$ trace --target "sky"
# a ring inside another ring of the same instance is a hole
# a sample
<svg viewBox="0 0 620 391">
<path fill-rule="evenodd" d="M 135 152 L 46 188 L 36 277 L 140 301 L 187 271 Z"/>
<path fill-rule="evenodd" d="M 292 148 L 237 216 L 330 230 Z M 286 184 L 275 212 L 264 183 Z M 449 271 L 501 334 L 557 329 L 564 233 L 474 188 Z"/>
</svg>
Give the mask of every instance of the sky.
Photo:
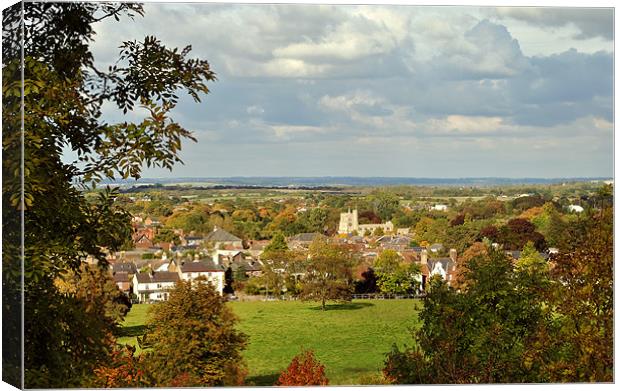
<svg viewBox="0 0 620 391">
<path fill-rule="evenodd" d="M 218 79 L 209 85 L 211 92 L 198 103 L 183 95 L 172 117 L 192 132 L 199 142 L 185 142 L 181 156 L 185 163 L 172 170 L 145 169 L 143 177 L 315 176 L 462 177 L 604 177 L 613 175 L 613 15 L 612 9 L 391 6 L 168 3 L 146 3 L 144 16 L 131 21 L 99 23 L 93 49 L 96 63 L 105 67 L 116 59 L 120 42 L 154 35 L 171 48 L 192 44 L 191 56 L 208 60 Z M 104 107 L 104 117 L 111 122 L 124 119 L 112 105 Z M 126 118 L 140 121 L 144 113 L 137 109 Z"/>
</svg>

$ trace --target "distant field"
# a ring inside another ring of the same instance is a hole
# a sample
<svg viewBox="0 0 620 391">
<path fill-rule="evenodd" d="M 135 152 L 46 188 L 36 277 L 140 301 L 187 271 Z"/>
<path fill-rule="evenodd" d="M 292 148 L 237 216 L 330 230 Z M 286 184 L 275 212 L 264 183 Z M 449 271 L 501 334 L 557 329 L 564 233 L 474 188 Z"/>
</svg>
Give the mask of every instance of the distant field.
<svg viewBox="0 0 620 391">
<path fill-rule="evenodd" d="M 412 342 L 408 328 L 418 325 L 416 306 L 420 308 L 421 304 L 418 300 L 357 300 L 348 304 L 330 306 L 327 311 L 321 311 L 317 304 L 297 302 L 240 302 L 230 303 L 231 308 L 240 317 L 239 329 L 249 336 L 249 344 L 244 354 L 249 368 L 248 381 L 260 385 L 273 385 L 281 370 L 285 369 L 291 359 L 302 347 L 314 350 L 317 357 L 326 367 L 326 372 L 331 384 L 360 384 L 360 378 L 376 375 L 382 369 L 385 356 L 394 342 L 401 347 Z M 144 330 L 139 327 L 145 323 L 148 305 L 134 305 L 125 322 L 126 332 L 132 336 L 120 337 L 118 342 L 136 344 L 135 333 Z"/>
</svg>

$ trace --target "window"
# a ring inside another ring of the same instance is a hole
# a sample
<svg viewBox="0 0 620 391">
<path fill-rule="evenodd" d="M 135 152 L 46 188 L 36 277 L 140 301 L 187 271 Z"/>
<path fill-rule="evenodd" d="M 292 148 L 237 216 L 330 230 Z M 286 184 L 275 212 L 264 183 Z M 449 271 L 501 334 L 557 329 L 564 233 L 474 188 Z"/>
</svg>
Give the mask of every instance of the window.
<svg viewBox="0 0 620 391">
<path fill-rule="evenodd" d="M 212 273 L 210 272 L 208 272 L 208 277 L 211 277 L 212 275 Z"/>
<path fill-rule="evenodd" d="M 157 288 L 159 289 L 163 286 L 161 284 L 157 284 Z"/>
</svg>

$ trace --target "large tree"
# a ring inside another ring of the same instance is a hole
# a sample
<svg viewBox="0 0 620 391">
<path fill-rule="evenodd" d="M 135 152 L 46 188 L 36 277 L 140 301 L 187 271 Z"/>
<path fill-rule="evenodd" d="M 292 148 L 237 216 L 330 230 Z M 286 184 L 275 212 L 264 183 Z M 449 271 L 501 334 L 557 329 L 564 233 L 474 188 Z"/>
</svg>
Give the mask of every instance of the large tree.
<svg viewBox="0 0 620 391">
<path fill-rule="evenodd" d="M 241 351 L 245 348 L 247 337 L 235 329 L 237 319 L 230 308 L 226 307 L 222 297 L 205 281 L 198 280 L 193 282 L 180 281 L 170 293 L 169 300 L 159 304 L 154 308 L 149 318 L 148 325 L 151 330 L 146 336 L 152 344 L 152 348 L 145 358 L 152 385 L 163 386 L 196 386 L 207 387 L 227 385 L 240 385 L 245 375 Z"/>
<path fill-rule="evenodd" d="M 352 269 L 356 262 L 353 252 L 345 246 L 330 242 L 328 238 L 318 237 L 310 245 L 306 270 L 302 282 L 302 287 L 300 295 L 302 300 L 317 301 L 321 303 L 322 310 L 326 310 L 326 301 L 350 301 L 354 290 L 352 282 L 353 278 Z"/>
<path fill-rule="evenodd" d="M 403 294 L 414 293 L 417 287 L 419 287 L 418 277 L 420 274 L 420 268 L 418 264 L 410 262 L 405 262 L 401 255 L 394 250 L 389 249 L 381 251 L 374 264 L 374 269 L 377 275 L 377 285 L 383 293 L 394 294 Z"/>
<path fill-rule="evenodd" d="M 391 192 L 385 191 L 377 191 L 372 194 L 369 197 L 373 207 L 373 211 L 385 222 L 391 219 L 393 214 L 399 209 L 399 199 L 397 195 Z"/>
<path fill-rule="evenodd" d="M 431 289 L 420 315 L 424 325 L 415 333 L 416 349 L 395 349 L 387 357 L 384 373 L 389 380 L 396 383 L 414 383 L 565 382 L 613 382 L 613 297 L 613 214 L 608 194 L 601 195 L 599 211 L 592 211 L 568 230 L 567 242 L 572 244 L 546 261 L 532 242 L 526 243 L 518 261 L 511 261 L 501 250 L 493 249 L 489 242 L 474 244 L 459 260 L 458 292 L 442 281 L 431 280 Z"/>
<path fill-rule="evenodd" d="M 105 264 L 105 250 L 117 250 L 130 236 L 129 215 L 112 203 L 116 195 L 113 191 L 105 192 L 93 202 L 85 200 L 83 190 L 104 178 L 138 178 L 144 166 L 171 167 L 180 160 L 178 155 L 183 139 L 192 139 L 191 133 L 168 116 L 177 102 L 179 90 L 184 90 L 198 102 L 200 94 L 209 92 L 206 83 L 216 78 L 206 61 L 188 58 L 190 47 L 170 50 L 154 37 L 146 37 L 141 41 L 120 42 L 118 60 L 106 70 L 98 66 L 90 49 L 95 33 L 95 24 L 111 19 L 130 18 L 143 14 L 141 5 L 128 3 L 44 2 L 24 2 L 7 9 L 3 12 L 3 211 L 3 324 L 5 379 L 19 386 L 20 328 L 24 329 L 25 387 L 62 387 L 84 384 L 84 379 L 91 376 L 93 366 L 104 354 L 101 340 L 85 334 L 88 329 L 87 313 L 72 296 L 59 293 L 52 282 L 69 269 L 79 274 L 80 261 L 87 253 Z M 101 114 L 104 104 L 106 109 L 126 113 L 141 105 L 148 112 L 143 120 L 135 123 L 127 121 L 112 123 Z M 22 258 L 24 270 L 25 324 L 19 322 Z M 63 158 L 64 151 L 73 150 L 74 162 Z M 26 233 L 21 243 L 21 229 Z"/>
<path fill-rule="evenodd" d="M 467 289 L 460 293 L 447 286 L 446 282 L 439 279 L 432 279 L 430 292 L 425 301 L 423 310 L 420 315 L 423 325 L 416 334 L 416 348 L 400 351 L 395 348 L 388 356 L 384 372 L 387 378 L 397 383 L 436 384 L 487 383 L 510 382 L 537 382 L 547 380 L 543 372 L 532 368 L 540 365 L 531 359 L 533 349 L 529 342 L 537 337 L 540 330 L 550 323 L 550 314 L 542 301 L 531 300 L 532 296 L 522 294 L 521 286 L 524 280 L 521 276 L 514 273 L 512 264 L 502 251 L 489 248 L 486 255 L 476 256 L 469 261 L 465 275 Z"/>
</svg>

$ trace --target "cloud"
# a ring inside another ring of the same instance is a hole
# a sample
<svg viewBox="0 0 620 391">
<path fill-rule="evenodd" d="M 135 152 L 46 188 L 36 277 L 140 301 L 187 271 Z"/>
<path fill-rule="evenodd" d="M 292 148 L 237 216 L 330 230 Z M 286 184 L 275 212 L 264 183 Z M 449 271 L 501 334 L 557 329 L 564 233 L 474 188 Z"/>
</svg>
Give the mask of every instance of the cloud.
<svg viewBox="0 0 620 391">
<path fill-rule="evenodd" d="M 259 116 L 265 113 L 264 109 L 260 106 L 256 105 L 252 105 L 252 106 L 247 107 L 246 111 L 249 115 L 258 116 Z"/>
<path fill-rule="evenodd" d="M 197 135 L 198 144 L 185 144 L 183 156 L 188 165 L 180 173 L 202 175 L 211 167 L 214 175 L 334 175 L 347 174 L 380 175 L 386 171 L 396 175 L 481 175 L 538 172 L 540 165 L 551 164 L 548 173 L 608 172 L 614 155 L 610 144 L 613 134 L 613 52 L 610 45 L 601 45 L 613 25 L 606 16 L 609 12 L 570 9 L 443 7 L 202 4 L 145 4 L 146 16 L 133 22 L 99 24 L 94 59 L 102 64 L 112 61 L 121 41 L 155 35 L 169 46 L 193 45 L 192 56 L 208 59 L 219 80 L 210 84 L 211 92 L 199 105 L 183 95 L 174 112 L 174 118 Z M 525 39 L 530 48 L 540 40 L 563 42 L 563 46 L 543 47 L 533 55 L 522 48 Z M 112 110 L 105 109 L 105 117 L 115 118 Z"/>
<path fill-rule="evenodd" d="M 577 28 L 578 31 L 571 36 L 576 39 L 588 39 L 596 37 L 600 37 L 609 41 L 613 40 L 613 8 L 579 8 L 549 7 L 499 7 L 493 10 L 500 19 L 509 18 L 523 21 L 532 25 L 547 29 L 551 29 L 571 25 Z"/>
<path fill-rule="evenodd" d="M 450 115 L 441 119 L 431 119 L 427 122 L 432 133 L 437 134 L 461 135 L 482 134 L 486 134 L 496 132 L 502 129 L 503 125 L 503 119 L 499 117 L 467 116 L 457 115 Z"/>
<path fill-rule="evenodd" d="M 325 133 L 329 130 L 325 127 L 309 126 L 302 126 L 280 125 L 275 125 L 271 127 L 277 139 L 284 140 L 290 140 L 297 136 L 307 134 L 321 134 Z"/>
</svg>

